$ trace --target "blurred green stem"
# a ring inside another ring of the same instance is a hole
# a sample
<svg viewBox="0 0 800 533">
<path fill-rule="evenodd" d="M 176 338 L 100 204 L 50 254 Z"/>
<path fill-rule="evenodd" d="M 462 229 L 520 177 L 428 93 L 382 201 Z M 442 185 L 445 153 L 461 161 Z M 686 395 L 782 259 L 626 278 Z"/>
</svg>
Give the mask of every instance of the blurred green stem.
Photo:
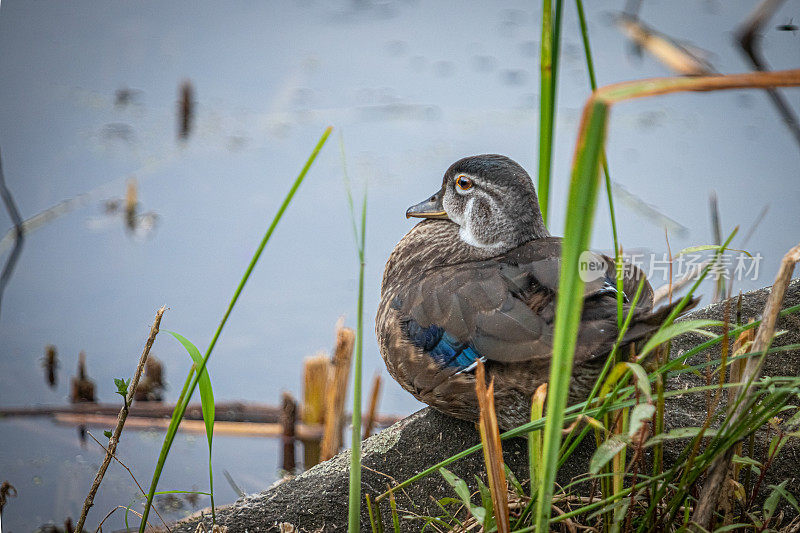
<svg viewBox="0 0 800 533">
<path fill-rule="evenodd" d="M 556 0 L 555 16 L 553 12 L 551 0 L 543 0 L 542 7 L 542 22 L 540 68 L 540 117 L 539 140 L 538 193 L 540 207 L 545 224 L 548 224 L 552 150 L 554 134 L 557 78 L 560 40 L 560 31 L 562 7 L 562 0 Z"/>
</svg>

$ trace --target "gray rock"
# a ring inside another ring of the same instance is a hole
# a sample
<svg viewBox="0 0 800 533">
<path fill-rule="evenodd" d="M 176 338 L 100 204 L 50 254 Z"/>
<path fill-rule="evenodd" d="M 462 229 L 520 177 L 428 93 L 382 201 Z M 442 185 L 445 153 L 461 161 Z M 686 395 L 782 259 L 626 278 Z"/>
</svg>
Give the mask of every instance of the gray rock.
<svg viewBox="0 0 800 533">
<path fill-rule="evenodd" d="M 348 450 L 294 478 L 264 492 L 242 498 L 234 504 L 217 510 L 218 523 L 229 526 L 231 532 L 251 532 L 281 530 L 281 523 L 309 531 L 343 531 L 347 529 L 347 507 L 350 454 Z M 478 432 L 474 424 L 454 419 L 427 407 L 363 442 L 362 494 L 376 495 L 385 491 L 388 485 L 405 480 L 426 468 L 479 442 Z M 433 499 L 456 495 L 439 474 L 431 474 L 397 494 L 397 505 L 403 515 L 439 515 Z M 701 426 L 706 415 L 705 399 L 698 395 L 687 395 L 670 400 L 667 409 L 667 424 L 673 426 Z M 788 488 L 799 493 L 800 485 L 794 477 L 800 470 L 800 447 L 791 442 L 783 449 L 780 464 L 774 464 L 763 486 L 792 477 Z M 504 459 L 520 481 L 528 479 L 527 442 L 520 438 L 503 441 Z M 765 369 L 765 375 L 800 375 L 800 350 L 771 355 Z M 589 438 L 583 444 L 558 473 L 562 483 L 586 472 L 592 450 Z M 485 478 L 482 453 L 475 453 L 447 467 L 475 488 L 475 474 Z M 765 288 L 743 295 L 741 313 L 743 322 L 759 317 L 771 288 Z M 775 345 L 800 344 L 800 314 L 781 318 L 777 327 L 788 332 L 776 339 Z M 697 334 L 686 334 L 672 342 L 672 356 L 679 355 L 707 339 Z M 685 318 L 722 318 L 725 307 L 720 303 L 697 310 Z M 677 389 L 703 384 L 703 378 L 690 374 L 684 374 L 670 381 L 669 387 Z M 785 297 L 783 308 L 800 304 L 800 279 L 794 279 Z M 676 457 L 683 443 L 674 442 L 666 445 L 665 454 L 667 464 Z M 761 431 L 758 435 L 756 457 L 763 457 L 764 445 L 770 436 Z M 419 531 L 423 525 L 422 521 L 403 520 L 402 530 Z M 194 532 L 198 519 L 182 522 L 174 531 Z M 370 531 L 366 506 L 362 503 L 362 530 Z M 388 506 L 383 505 L 383 517 L 387 532 L 391 530 Z M 708 354 L 704 352 L 692 358 L 693 363 L 705 361 Z M 719 357 L 719 346 L 707 351 L 711 358 Z M 737 306 L 733 297 L 732 314 Z"/>
</svg>

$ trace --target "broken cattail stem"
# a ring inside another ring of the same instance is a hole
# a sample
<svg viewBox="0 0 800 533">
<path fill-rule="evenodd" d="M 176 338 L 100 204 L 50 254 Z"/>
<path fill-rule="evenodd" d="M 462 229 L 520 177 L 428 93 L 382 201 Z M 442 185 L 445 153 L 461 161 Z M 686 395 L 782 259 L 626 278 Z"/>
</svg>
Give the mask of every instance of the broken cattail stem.
<svg viewBox="0 0 800 533">
<path fill-rule="evenodd" d="M 754 336 L 754 329 L 749 329 L 742 332 L 735 341 L 731 350 L 731 357 L 735 357 L 747 352 L 752 343 Z M 741 379 L 745 367 L 746 359 L 741 358 L 733 360 L 730 364 L 730 372 L 729 383 L 738 383 Z M 729 417 L 732 412 L 735 405 L 734 401 L 738 387 L 728 391 L 728 407 L 727 412 Z M 732 478 L 738 481 L 740 472 L 742 468 L 742 463 L 735 463 L 733 466 L 733 473 Z M 741 441 L 734 446 L 734 455 L 743 456 L 743 446 Z M 744 486 L 749 487 L 749 481 L 750 469 L 748 468 L 746 474 L 747 479 Z M 746 495 L 748 489 L 746 488 Z"/>
<path fill-rule="evenodd" d="M 81 351 L 79 357 L 77 376 L 72 378 L 71 383 L 71 389 L 70 400 L 72 403 L 87 402 L 95 402 L 95 384 L 93 380 L 89 379 L 86 369 L 86 356 L 85 352 Z"/>
<path fill-rule="evenodd" d="M 370 436 L 375 425 L 375 420 L 377 413 L 380 395 L 381 384 L 382 380 L 380 375 L 376 374 L 373 379 L 372 388 L 371 388 L 369 405 L 366 413 L 366 417 L 364 423 L 364 429 L 363 438 L 365 439 Z"/>
<path fill-rule="evenodd" d="M 493 380 L 487 388 L 485 381 L 485 372 L 483 364 L 479 359 L 476 369 L 476 392 L 480 409 L 479 426 L 489 487 L 495 515 L 495 521 L 498 533 L 506 533 L 511 531 L 509 514 L 508 497 L 508 491 L 501 445 L 499 428 L 496 416 L 494 400 L 494 385 Z"/>
<path fill-rule="evenodd" d="M 46 373 L 47 382 L 51 388 L 55 387 L 57 379 L 56 375 L 58 366 L 57 348 L 53 345 L 47 345 L 45 349 L 45 357 L 43 363 Z"/>
<path fill-rule="evenodd" d="M 303 400 L 302 419 L 303 423 L 309 425 L 322 425 L 324 421 L 325 409 L 325 394 L 331 365 L 330 360 L 324 352 L 320 352 L 314 356 L 306 358 L 304 362 Z M 307 469 L 319 463 L 320 459 L 320 440 L 303 440 L 304 452 L 304 468 Z"/>
<path fill-rule="evenodd" d="M 138 188 L 136 179 L 132 177 L 128 179 L 126 186 L 125 205 L 124 211 L 125 223 L 129 231 L 135 231 L 137 224 L 138 196 Z"/>
<path fill-rule="evenodd" d="M 326 409 L 320 459 L 324 461 L 334 456 L 340 449 L 342 442 L 342 432 L 344 416 L 344 405 L 352 360 L 355 338 L 355 334 L 352 329 L 339 326 L 337 333 L 336 346 L 332 362 L 332 370 L 330 374 L 326 390 Z"/>
<path fill-rule="evenodd" d="M 295 456 L 295 445 L 297 405 L 295 400 L 289 392 L 282 393 L 282 416 L 283 440 L 282 469 L 288 473 L 293 473 L 296 467 Z"/>
<path fill-rule="evenodd" d="M 181 84 L 179 90 L 178 115 L 179 127 L 178 138 L 182 141 L 186 141 L 190 134 L 193 126 L 195 105 L 194 94 L 194 89 L 190 80 L 184 80 Z"/>
</svg>

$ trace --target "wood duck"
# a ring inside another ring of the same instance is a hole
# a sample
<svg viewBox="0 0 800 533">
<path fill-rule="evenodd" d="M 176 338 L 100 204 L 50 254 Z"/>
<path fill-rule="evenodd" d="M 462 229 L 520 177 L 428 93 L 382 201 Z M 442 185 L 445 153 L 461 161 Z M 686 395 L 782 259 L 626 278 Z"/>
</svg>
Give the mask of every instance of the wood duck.
<svg viewBox="0 0 800 533">
<path fill-rule="evenodd" d="M 485 363 L 487 378 L 494 378 L 496 407 L 499 425 L 506 430 L 529 421 L 531 396 L 538 386 L 548 380 L 560 267 L 561 239 L 550 235 L 543 221 L 532 180 L 522 167 L 505 156 L 491 154 L 468 157 L 455 162 L 445 173 L 440 190 L 426 200 L 407 209 L 406 217 L 424 218 L 395 247 L 386 264 L 376 325 L 380 350 L 390 374 L 417 399 L 451 416 L 473 421 L 478 419 L 474 369 L 479 360 Z M 585 400 L 617 337 L 617 297 L 614 260 L 587 251 L 591 274 L 585 278 L 584 303 L 575 352 L 569 402 Z M 670 309 L 653 312 L 653 291 L 646 279 L 624 344 L 629 344 L 651 335 Z M 632 265 L 625 265 L 624 306 L 626 313 L 643 273 Z"/>
</svg>

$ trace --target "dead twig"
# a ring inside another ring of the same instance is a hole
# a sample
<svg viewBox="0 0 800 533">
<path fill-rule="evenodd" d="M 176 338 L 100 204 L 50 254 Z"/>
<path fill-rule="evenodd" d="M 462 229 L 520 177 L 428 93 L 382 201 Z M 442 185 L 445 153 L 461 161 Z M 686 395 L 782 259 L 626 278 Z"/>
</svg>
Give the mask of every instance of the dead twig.
<svg viewBox="0 0 800 533">
<path fill-rule="evenodd" d="M 752 13 L 736 32 L 738 44 L 755 69 L 762 72 L 770 71 L 769 67 L 761 52 L 760 46 L 761 30 L 785 0 L 762 0 Z M 782 94 L 772 87 L 765 90 L 782 118 L 785 124 L 800 145 L 800 125 L 797 117 L 788 104 Z"/>
<path fill-rule="evenodd" d="M 757 331 L 751 350 L 752 352 L 762 354 L 748 359 L 742 377 L 742 385 L 735 389 L 734 398 L 742 397 L 737 408 L 732 416 L 731 427 L 737 421 L 748 406 L 752 395 L 752 388 L 748 386 L 760 378 L 766 356 L 766 352 L 774 336 L 778 314 L 796 263 L 800 260 L 800 243 L 784 256 L 764 309 L 762 322 Z M 731 446 L 720 456 L 716 458 L 710 467 L 708 476 L 700 498 L 692 516 L 692 522 L 703 527 L 708 526 L 714 515 L 722 488 L 730 466 L 735 447 Z"/>
<path fill-rule="evenodd" d="M 91 432 L 87 431 L 87 433 L 95 442 L 121 466 L 127 471 L 136 485 L 139 489 L 143 496 L 147 497 L 147 493 L 145 492 L 129 467 L 117 457 L 115 453 L 112 452 L 100 442 L 97 439 Z M 160 514 L 157 509 L 154 508 L 157 515 L 168 532 L 171 531 L 163 517 Z"/>
<path fill-rule="evenodd" d="M 76 531 L 82 531 L 89 510 L 93 504 L 93 500 L 112 458 L 117 446 L 128 412 L 129 406 L 133 400 L 133 396 L 144 369 L 149 353 L 158 333 L 161 320 L 167 306 L 162 306 L 157 312 L 153 325 L 141 356 L 135 373 L 128 387 L 127 395 L 124 399 L 123 405 L 119 413 L 117 424 L 109 440 L 108 450 L 86 498 L 76 527 Z"/>
<path fill-rule="evenodd" d="M 2 157 L 0 153 L 0 194 L 14 226 L 15 237 L 14 246 L 7 260 L 0 276 L 0 309 L 4 290 L 12 274 L 17 261 L 21 253 L 24 240 L 23 220 L 21 216 L 11 193 L 6 185 L 2 167 Z"/>
<path fill-rule="evenodd" d="M 622 12 L 616 19 L 616 24 L 620 29 L 633 43 L 637 48 L 646 50 L 656 59 L 678 74 L 686 76 L 693 76 L 706 75 L 714 73 L 713 67 L 695 53 L 672 38 L 646 25 L 635 16 Z"/>
<path fill-rule="evenodd" d="M 98 533 L 102 531 L 102 526 L 105 521 L 113 514 L 120 509 L 124 509 L 128 512 L 131 512 L 140 518 L 142 518 L 141 514 L 127 506 L 118 505 L 111 510 L 103 519 L 100 523 L 94 533 Z M 154 529 L 152 525 L 148 523 L 152 529 Z"/>
</svg>

